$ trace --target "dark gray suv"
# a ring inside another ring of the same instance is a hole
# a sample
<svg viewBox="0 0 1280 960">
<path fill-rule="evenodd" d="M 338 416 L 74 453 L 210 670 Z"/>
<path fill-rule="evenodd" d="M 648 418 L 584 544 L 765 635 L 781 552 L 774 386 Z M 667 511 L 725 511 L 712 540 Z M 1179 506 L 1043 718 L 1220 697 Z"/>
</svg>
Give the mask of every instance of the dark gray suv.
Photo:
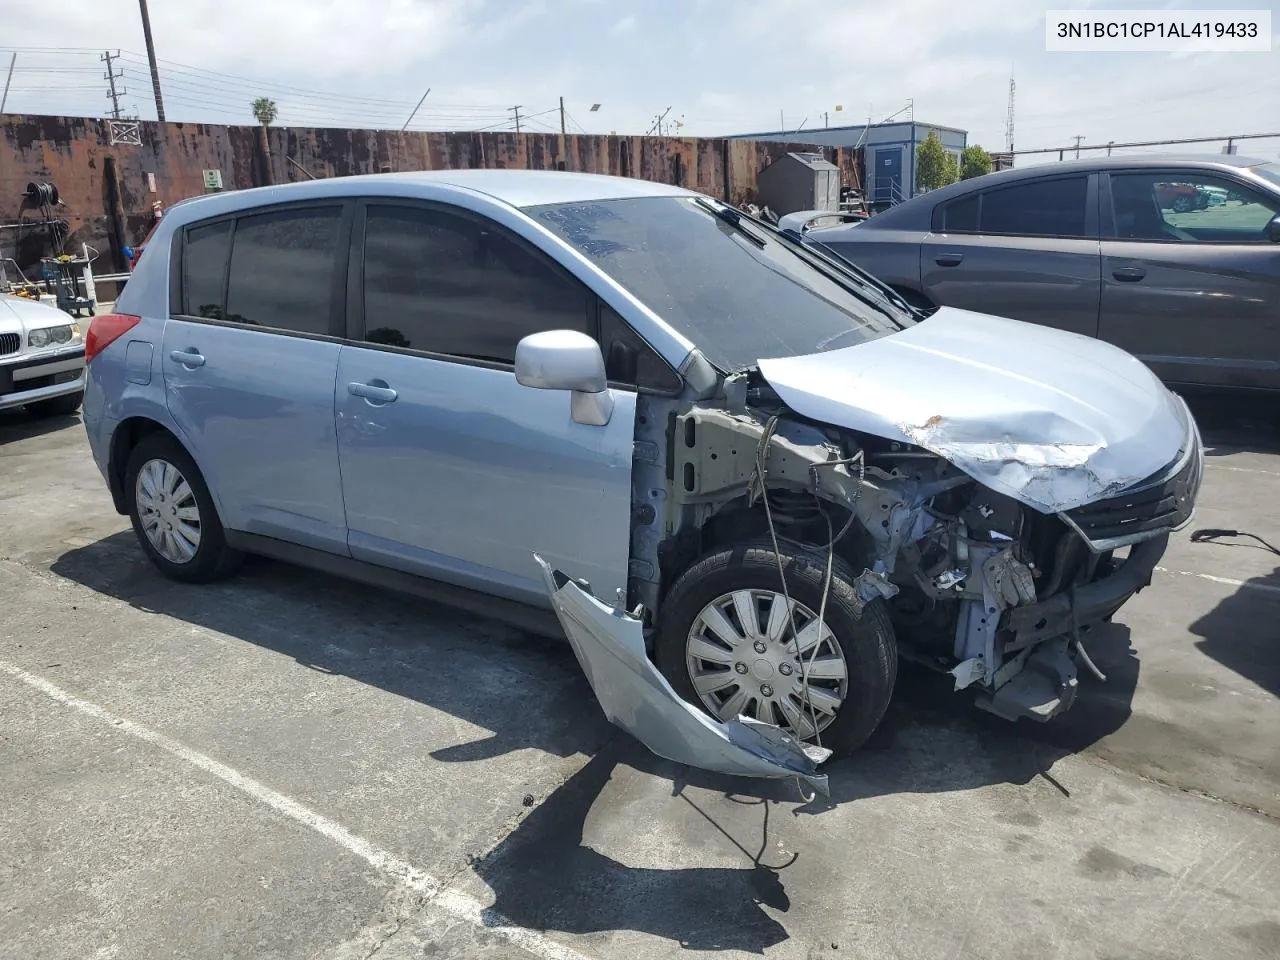
<svg viewBox="0 0 1280 960">
<path fill-rule="evenodd" d="M 1141 358 L 1167 383 L 1280 389 L 1280 165 L 1234 155 L 1117 157 L 1077 160 L 1003 171 L 928 192 L 861 223 L 810 230 L 804 239 L 826 246 L 896 288 L 908 301 L 920 307 L 951 306 L 1038 323 L 1106 340 Z"/>
</svg>

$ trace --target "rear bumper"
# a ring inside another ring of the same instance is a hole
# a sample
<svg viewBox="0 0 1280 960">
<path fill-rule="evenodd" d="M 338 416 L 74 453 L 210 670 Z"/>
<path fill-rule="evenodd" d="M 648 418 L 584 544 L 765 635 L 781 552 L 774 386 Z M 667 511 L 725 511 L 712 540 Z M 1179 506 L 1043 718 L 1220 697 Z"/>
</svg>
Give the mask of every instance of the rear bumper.
<svg viewBox="0 0 1280 960">
<path fill-rule="evenodd" d="M 84 347 L 74 348 L 0 365 L 0 409 L 8 409 L 83 391 L 85 379 Z"/>
</svg>

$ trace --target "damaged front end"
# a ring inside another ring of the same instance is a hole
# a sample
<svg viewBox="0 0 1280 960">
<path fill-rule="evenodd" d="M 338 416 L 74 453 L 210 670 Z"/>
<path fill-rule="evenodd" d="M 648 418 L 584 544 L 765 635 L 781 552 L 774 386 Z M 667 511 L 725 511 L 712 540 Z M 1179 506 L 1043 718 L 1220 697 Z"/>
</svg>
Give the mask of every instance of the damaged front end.
<svg viewBox="0 0 1280 960">
<path fill-rule="evenodd" d="M 710 551 L 738 544 L 784 541 L 828 557 L 827 574 L 839 568 L 856 606 L 884 604 L 899 654 L 945 673 L 981 707 L 1004 718 L 1046 721 L 1073 706 L 1081 666 L 1102 677 L 1084 647 L 1089 634 L 1149 583 L 1172 532 L 1190 523 L 1203 472 L 1203 450 L 1194 420 L 1182 401 L 1115 356 L 1099 354 L 1126 395 L 1117 397 L 1117 418 L 1052 383 L 1028 388 L 1020 403 L 991 374 L 993 365 L 962 361 L 960 368 L 973 379 L 962 399 L 949 398 L 950 415 L 920 416 L 925 405 L 939 404 L 937 390 L 922 399 L 909 393 L 921 381 L 892 374 L 888 351 L 897 336 L 832 354 L 773 361 L 723 379 L 700 398 L 638 398 L 628 590 L 611 606 L 592 596 L 590 588 L 542 564 L 553 604 L 608 718 L 667 759 L 735 775 L 800 778 L 825 792 L 826 780 L 816 769 L 828 753 L 799 742 L 808 737 L 772 712 L 713 718 L 674 689 L 652 661 L 655 638 L 671 633 L 665 601 L 672 583 Z M 1009 363 L 1004 368 L 1007 381 L 1022 380 Z"/>
</svg>

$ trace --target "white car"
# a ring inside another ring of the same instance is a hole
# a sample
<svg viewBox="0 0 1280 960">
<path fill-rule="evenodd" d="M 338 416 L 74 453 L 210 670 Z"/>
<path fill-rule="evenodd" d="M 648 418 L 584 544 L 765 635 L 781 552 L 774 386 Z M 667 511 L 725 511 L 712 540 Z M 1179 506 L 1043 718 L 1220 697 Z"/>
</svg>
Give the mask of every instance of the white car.
<svg viewBox="0 0 1280 960">
<path fill-rule="evenodd" d="M 84 385 L 85 345 L 80 324 L 64 312 L 47 304 L 14 296 L 0 295 L 0 410 L 22 407 L 36 417 L 63 416 L 75 413 L 82 403 Z"/>
</svg>

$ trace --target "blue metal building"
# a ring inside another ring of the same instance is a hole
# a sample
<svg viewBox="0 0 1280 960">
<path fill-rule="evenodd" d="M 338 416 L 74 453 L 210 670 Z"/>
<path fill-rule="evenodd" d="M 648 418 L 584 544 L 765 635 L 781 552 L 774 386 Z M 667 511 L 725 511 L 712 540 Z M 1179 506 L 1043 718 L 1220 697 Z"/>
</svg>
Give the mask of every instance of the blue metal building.
<svg viewBox="0 0 1280 960">
<path fill-rule="evenodd" d="M 915 195 L 916 167 L 916 149 L 932 132 L 936 132 L 947 150 L 955 155 L 958 163 L 960 154 L 967 145 L 967 130 L 927 123 L 907 121 L 897 122 L 732 135 L 729 139 L 756 140 L 838 147 L 862 147 L 864 151 L 864 188 L 867 201 L 878 207 L 887 206 Z"/>
</svg>

